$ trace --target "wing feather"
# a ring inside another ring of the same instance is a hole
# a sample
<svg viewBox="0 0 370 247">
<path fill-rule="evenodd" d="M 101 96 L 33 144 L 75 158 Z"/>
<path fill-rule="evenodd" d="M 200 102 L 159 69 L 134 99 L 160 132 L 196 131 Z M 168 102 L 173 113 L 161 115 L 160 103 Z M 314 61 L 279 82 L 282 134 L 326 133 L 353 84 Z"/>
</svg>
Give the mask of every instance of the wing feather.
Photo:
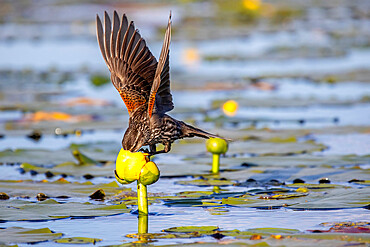
<svg viewBox="0 0 370 247">
<path fill-rule="evenodd" d="M 111 22 L 109 17 L 106 11 L 105 11 L 104 15 L 104 19 L 105 31 L 104 36 L 105 52 L 107 56 L 107 58 L 110 58 L 111 56 L 110 49 L 110 45 L 111 27 Z"/>
<path fill-rule="evenodd" d="M 115 13 L 114 11 L 113 22 L 113 29 L 111 33 L 110 44 L 110 50 L 112 53 L 112 57 L 116 57 L 116 52 L 117 38 L 120 26 L 120 22 L 119 18 L 116 11 Z"/>
<path fill-rule="evenodd" d="M 123 14 L 121 24 L 117 35 L 116 50 L 116 57 L 120 58 L 121 56 L 121 48 L 122 46 L 125 33 L 124 29 L 125 30 L 127 30 L 128 26 L 128 22 L 127 18 L 125 14 Z M 116 11 L 113 12 L 117 13 Z"/>
<path fill-rule="evenodd" d="M 96 16 L 97 28 L 97 37 L 99 46 L 104 59 L 106 63 L 108 63 L 107 60 L 106 52 L 105 51 L 103 35 L 104 31 L 103 30 L 102 23 L 98 15 Z"/>
<path fill-rule="evenodd" d="M 149 98 L 148 107 L 148 116 L 151 117 L 155 104 L 156 103 L 158 110 L 159 111 L 164 112 L 164 110 L 160 110 L 160 106 L 161 100 L 159 94 L 157 97 L 157 93 L 161 86 L 165 86 L 165 81 L 162 81 L 162 76 L 165 65 L 169 68 L 169 63 L 165 61 L 169 61 L 169 47 L 171 39 L 171 12 L 169 18 L 169 19 L 162 48 L 158 64 L 156 70 L 154 79 Z M 165 69 L 164 71 L 167 71 L 168 77 L 169 79 L 169 70 Z M 169 90 L 169 86 L 168 84 L 168 88 Z M 172 95 L 171 98 L 172 100 Z"/>
<path fill-rule="evenodd" d="M 111 73 L 111 79 L 113 84 L 120 94 L 127 108 L 130 115 L 138 108 L 149 103 L 151 93 L 156 100 L 152 100 L 152 104 L 156 103 L 156 109 L 163 109 L 166 111 L 173 109 L 172 98 L 169 86 L 169 74 L 168 51 L 171 33 L 170 26 L 170 19 L 167 29 L 165 39 L 160 58 L 158 63 L 147 46 L 145 41 L 141 36 L 135 27 L 133 22 L 128 22 L 126 15 L 123 13 L 121 21 L 116 11 L 114 11 L 112 22 L 107 12 L 104 12 L 104 26 L 99 16 L 96 17 L 97 27 L 97 38 L 102 55 Z M 169 98 L 171 102 L 172 108 L 166 106 L 162 107 L 159 106 L 160 102 L 166 102 Z"/>
</svg>

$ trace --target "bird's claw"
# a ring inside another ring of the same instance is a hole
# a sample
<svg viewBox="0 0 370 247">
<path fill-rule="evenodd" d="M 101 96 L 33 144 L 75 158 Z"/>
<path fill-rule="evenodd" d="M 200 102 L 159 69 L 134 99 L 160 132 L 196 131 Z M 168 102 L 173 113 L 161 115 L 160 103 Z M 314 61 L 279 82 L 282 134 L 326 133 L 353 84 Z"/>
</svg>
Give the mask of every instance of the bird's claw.
<svg viewBox="0 0 370 247">
<path fill-rule="evenodd" d="M 151 152 L 146 148 L 142 148 L 138 150 L 141 152 L 146 153 L 147 153 L 151 155 Z"/>
</svg>

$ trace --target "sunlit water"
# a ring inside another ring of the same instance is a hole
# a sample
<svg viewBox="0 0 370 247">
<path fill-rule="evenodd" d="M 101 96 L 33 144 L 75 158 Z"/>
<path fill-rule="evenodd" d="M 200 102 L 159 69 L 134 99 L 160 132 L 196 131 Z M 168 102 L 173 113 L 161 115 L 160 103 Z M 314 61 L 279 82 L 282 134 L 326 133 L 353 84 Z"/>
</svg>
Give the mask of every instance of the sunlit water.
<svg viewBox="0 0 370 247">
<path fill-rule="evenodd" d="M 251 228 L 268 227 L 276 227 L 303 230 L 325 229 L 324 227 L 317 225 L 323 222 L 362 221 L 368 221 L 370 218 L 368 211 L 364 209 L 353 209 L 329 211 L 297 211 L 284 209 L 272 210 L 263 210 L 232 208 L 224 215 L 212 215 L 206 208 L 175 208 L 152 205 L 150 210 L 160 215 L 154 215 L 149 217 L 149 232 L 156 233 L 167 228 L 182 225 L 192 225 L 197 226 L 212 225 L 217 226 L 223 230 L 234 230 L 232 229 L 246 230 Z M 137 215 L 129 214 L 122 214 L 120 215 L 105 217 L 98 217 L 93 219 L 93 223 L 89 223 L 92 219 L 71 219 L 59 220 L 48 222 L 24 222 L 21 226 L 28 227 L 38 227 L 36 228 L 48 227 L 54 231 L 66 233 L 65 237 L 71 237 L 82 236 L 94 238 L 101 238 L 104 242 L 98 245 L 118 244 L 123 241 L 130 242 L 134 240 L 126 237 L 127 234 L 132 234 L 137 232 Z M 174 244 L 179 243 L 194 242 L 194 239 L 170 239 L 168 240 L 159 240 L 156 244 Z M 19 226 L 19 223 L 9 222 L 0 226 Z M 210 237 L 197 239 L 218 242 Z M 41 243 L 37 246 L 50 246 L 51 243 Z"/>
</svg>

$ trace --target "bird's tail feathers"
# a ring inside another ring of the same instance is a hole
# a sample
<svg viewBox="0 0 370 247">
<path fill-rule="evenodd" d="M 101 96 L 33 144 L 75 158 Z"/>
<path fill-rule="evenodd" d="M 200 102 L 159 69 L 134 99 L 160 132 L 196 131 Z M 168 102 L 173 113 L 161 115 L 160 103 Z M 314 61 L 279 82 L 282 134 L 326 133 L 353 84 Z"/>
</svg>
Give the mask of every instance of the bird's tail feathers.
<svg viewBox="0 0 370 247">
<path fill-rule="evenodd" d="M 232 140 L 213 134 L 209 133 L 200 129 L 187 124 L 183 122 L 181 122 L 182 126 L 183 134 L 184 132 L 185 137 L 194 137 L 194 136 L 208 139 L 209 138 L 213 137 L 214 138 L 219 138 L 223 139 L 227 141 L 231 141 Z"/>
</svg>

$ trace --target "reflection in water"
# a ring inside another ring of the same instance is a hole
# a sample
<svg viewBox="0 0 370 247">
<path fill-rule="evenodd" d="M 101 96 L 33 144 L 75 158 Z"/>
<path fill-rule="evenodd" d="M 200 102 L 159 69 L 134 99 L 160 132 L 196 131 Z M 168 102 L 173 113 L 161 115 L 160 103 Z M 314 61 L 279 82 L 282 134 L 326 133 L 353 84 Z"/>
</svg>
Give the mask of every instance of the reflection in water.
<svg viewBox="0 0 370 247">
<path fill-rule="evenodd" d="M 147 243 L 148 241 L 148 236 L 146 235 L 148 232 L 148 215 L 139 214 L 138 219 L 138 238 L 139 242 L 143 243 Z"/>
</svg>

